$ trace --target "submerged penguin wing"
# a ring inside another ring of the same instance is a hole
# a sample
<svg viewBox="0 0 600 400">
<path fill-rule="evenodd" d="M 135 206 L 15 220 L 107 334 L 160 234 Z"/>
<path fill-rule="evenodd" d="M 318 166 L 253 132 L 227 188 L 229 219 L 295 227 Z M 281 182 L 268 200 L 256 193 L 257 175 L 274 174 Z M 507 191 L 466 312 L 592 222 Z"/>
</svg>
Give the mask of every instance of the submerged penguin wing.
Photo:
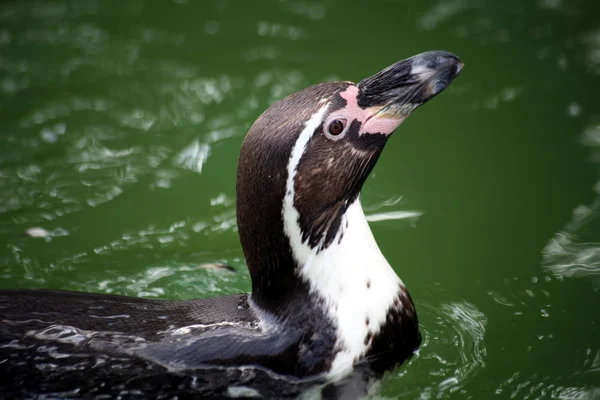
<svg viewBox="0 0 600 400">
<path fill-rule="evenodd" d="M 70 326 L 84 331 L 108 331 L 139 336 L 147 340 L 159 339 L 167 331 L 183 326 L 202 324 L 206 325 L 226 321 L 233 323 L 251 323 L 257 319 L 248 304 L 248 294 L 225 296 L 213 299 L 201 299 L 184 301 L 172 300 L 156 300 L 112 295 L 49 290 L 2 290 L 0 294 L 0 339 L 5 340 L 10 336 L 19 336 L 26 332 L 54 325 Z"/>
<path fill-rule="evenodd" d="M 263 330 L 249 304 L 247 294 L 185 301 L 154 300 L 108 295 L 45 290 L 19 290 L 15 291 L 0 291 L 0 359 L 14 360 L 0 365 L 0 374 L 18 377 L 2 386 L 6 393 L 18 396 L 46 392 L 64 395 L 63 390 L 74 389 L 64 378 L 65 374 L 79 381 L 78 395 L 105 393 L 115 394 L 128 388 L 144 388 L 157 393 L 179 393 L 183 390 L 192 390 L 196 393 L 219 393 L 233 383 L 261 381 L 267 379 L 282 380 L 267 370 L 294 375 L 299 368 L 310 369 L 311 353 L 301 347 L 303 333 L 298 328 Z"/>
<path fill-rule="evenodd" d="M 241 326 L 224 326 L 207 331 L 200 335 L 194 335 L 186 334 L 173 336 L 164 341 L 144 344 L 130 348 L 127 352 L 172 370 L 186 370 L 210 368 L 214 366 L 260 366 L 283 374 L 295 374 L 299 361 L 299 350 L 302 333 L 298 330 L 292 329 L 266 333 L 255 327 Z"/>
</svg>

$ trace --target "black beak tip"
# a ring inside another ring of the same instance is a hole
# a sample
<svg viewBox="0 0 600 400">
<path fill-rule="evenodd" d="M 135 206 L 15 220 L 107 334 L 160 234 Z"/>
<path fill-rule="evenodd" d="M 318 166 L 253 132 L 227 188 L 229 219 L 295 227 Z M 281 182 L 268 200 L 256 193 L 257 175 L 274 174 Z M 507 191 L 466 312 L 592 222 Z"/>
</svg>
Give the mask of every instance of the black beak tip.
<svg viewBox="0 0 600 400">
<path fill-rule="evenodd" d="M 425 92 L 427 99 L 431 98 L 446 89 L 463 68 L 464 64 L 457 56 L 452 53 L 444 51 L 431 51 L 411 57 L 412 71 L 431 71 L 432 75 L 421 75 L 421 79 L 425 85 Z"/>
<path fill-rule="evenodd" d="M 396 104 L 396 105 L 409 104 L 413 109 L 423 104 L 447 88 L 460 72 L 465 64 L 454 54 L 446 51 L 428 51 L 400 61 L 372 76 L 363 80 L 358 84 L 359 92 L 358 102 L 361 107 Z"/>
<path fill-rule="evenodd" d="M 457 74 L 464 67 L 464 63 L 454 54 L 446 51 L 429 51 L 412 57 L 411 59 L 413 67 L 419 67 L 426 68 L 430 70 L 436 70 L 440 71 L 455 67 Z"/>
</svg>

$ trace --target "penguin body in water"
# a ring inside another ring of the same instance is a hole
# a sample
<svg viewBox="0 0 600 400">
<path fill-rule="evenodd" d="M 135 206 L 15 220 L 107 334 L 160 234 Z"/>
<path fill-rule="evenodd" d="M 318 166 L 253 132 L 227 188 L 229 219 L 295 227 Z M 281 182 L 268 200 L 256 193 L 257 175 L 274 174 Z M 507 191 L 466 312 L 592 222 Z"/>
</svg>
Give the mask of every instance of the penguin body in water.
<svg viewBox="0 0 600 400">
<path fill-rule="evenodd" d="M 42 290 L 0 291 L 0 374 L 11 381 L 0 384 L 1 392 L 18 397 L 41 395 L 85 397 L 96 395 L 173 395 L 288 396 L 310 385 L 344 381 L 355 370 L 366 371 L 359 380 L 377 376 L 410 358 L 421 342 L 416 311 L 406 288 L 379 250 L 360 205 L 360 191 L 391 134 L 412 111 L 446 88 L 462 69 L 462 62 L 451 53 L 434 51 L 407 58 L 362 81 L 322 83 L 296 92 L 270 106 L 251 127 L 242 145 L 237 176 L 237 220 L 240 239 L 252 281 L 252 293 L 208 299 L 182 301 L 152 300 L 108 295 Z"/>
</svg>

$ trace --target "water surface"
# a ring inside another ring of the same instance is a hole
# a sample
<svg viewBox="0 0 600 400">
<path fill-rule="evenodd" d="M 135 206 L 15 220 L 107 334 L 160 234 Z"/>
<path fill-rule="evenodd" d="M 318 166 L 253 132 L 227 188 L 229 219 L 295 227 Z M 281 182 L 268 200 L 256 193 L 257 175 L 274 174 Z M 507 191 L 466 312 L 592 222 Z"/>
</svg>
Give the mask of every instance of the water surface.
<svg viewBox="0 0 600 400">
<path fill-rule="evenodd" d="M 53 288 L 160 298 L 184 299 L 250 291 L 250 286 L 235 228 L 235 172 L 240 143 L 255 118 L 274 101 L 305 86 L 332 79 L 359 80 L 400 59 L 428 50 L 443 49 L 457 53 L 467 66 L 450 88 L 407 120 L 390 141 L 363 192 L 362 201 L 381 249 L 409 288 L 418 308 L 424 342 L 415 358 L 386 377 L 379 393 L 390 398 L 427 399 L 589 399 L 600 398 L 600 121 L 597 96 L 600 90 L 600 4 L 593 1 L 538 0 L 533 2 L 469 0 L 407 2 L 275 1 L 263 3 L 236 1 L 39 1 L 3 1 L 0 13 L 0 288 Z M 204 263 L 229 262 L 237 272 L 199 268 Z M 22 236 L 29 227 L 44 228 L 45 238 Z"/>
</svg>

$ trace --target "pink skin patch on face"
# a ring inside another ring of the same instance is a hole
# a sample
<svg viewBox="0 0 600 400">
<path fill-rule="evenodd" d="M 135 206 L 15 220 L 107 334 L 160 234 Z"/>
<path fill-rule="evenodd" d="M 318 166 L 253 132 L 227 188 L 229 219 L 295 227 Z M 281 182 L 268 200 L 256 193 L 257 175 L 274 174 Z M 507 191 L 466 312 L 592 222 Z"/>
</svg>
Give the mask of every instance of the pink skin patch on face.
<svg viewBox="0 0 600 400">
<path fill-rule="evenodd" d="M 379 113 L 381 107 L 371 107 L 367 109 L 361 108 L 357 103 L 357 98 L 359 91 L 356 86 L 352 85 L 339 94 L 345 99 L 347 103 L 345 107 L 333 113 L 330 117 L 339 118 L 343 118 L 347 119 L 349 123 L 355 119 L 362 123 L 359 134 L 382 134 L 389 135 L 405 120 L 406 116 L 395 116 L 391 117 L 383 113 Z"/>
</svg>

